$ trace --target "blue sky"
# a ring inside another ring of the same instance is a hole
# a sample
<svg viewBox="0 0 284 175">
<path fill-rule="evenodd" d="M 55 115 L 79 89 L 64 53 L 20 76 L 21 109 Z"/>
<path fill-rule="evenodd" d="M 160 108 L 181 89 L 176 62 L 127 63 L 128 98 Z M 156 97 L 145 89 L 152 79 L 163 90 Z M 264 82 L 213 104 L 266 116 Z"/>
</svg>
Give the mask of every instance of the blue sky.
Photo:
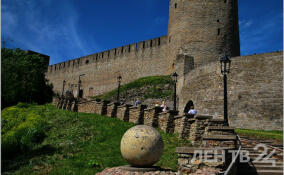
<svg viewBox="0 0 284 175">
<path fill-rule="evenodd" d="M 2 14 L 1 25 L 1 31 L 2 41 L 5 40 L 5 46 L 11 48 L 17 48 L 33 50 L 51 56 L 50 64 L 53 64 L 98 52 L 156 37 L 167 35 L 168 17 L 168 0 L 2 0 L 1 9 Z M 269 52 L 279 50 L 283 50 L 283 4 L 282 0 L 239 0 L 239 18 L 241 45 L 241 55 Z"/>
</svg>

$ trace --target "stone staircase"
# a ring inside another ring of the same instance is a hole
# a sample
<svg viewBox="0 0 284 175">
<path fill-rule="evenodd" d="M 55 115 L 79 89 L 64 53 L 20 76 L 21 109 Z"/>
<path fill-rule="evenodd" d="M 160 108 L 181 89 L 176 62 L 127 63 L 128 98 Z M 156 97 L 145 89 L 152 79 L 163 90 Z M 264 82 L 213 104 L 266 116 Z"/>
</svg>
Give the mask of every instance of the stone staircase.
<svg viewBox="0 0 284 175">
<path fill-rule="evenodd" d="M 248 151 L 249 153 L 250 161 L 247 163 L 240 163 L 238 166 L 238 175 L 283 175 L 283 164 L 282 160 L 283 156 L 280 157 L 282 158 L 277 157 L 279 153 L 279 152 L 274 153 L 272 157 L 268 158 L 267 162 L 262 159 L 257 160 L 259 156 L 263 153 L 263 150 L 259 149 L 257 150 L 255 149 L 256 143 L 257 142 L 253 141 L 246 140 L 243 145 L 242 148 L 243 151 Z M 266 154 L 263 154 L 264 158 L 265 157 L 270 154 L 273 149 L 269 148 Z M 257 143 L 267 144 L 272 143 L 269 141 L 261 141 Z M 274 166 L 271 161 L 275 161 L 275 162 Z"/>
<path fill-rule="evenodd" d="M 209 126 L 206 128 L 205 133 L 202 138 L 202 145 L 206 147 L 211 146 L 218 146 L 227 147 L 236 148 L 237 144 L 236 146 L 237 138 L 234 129 L 234 128 L 227 126 L 222 126 L 218 125 L 220 126 Z"/>
</svg>

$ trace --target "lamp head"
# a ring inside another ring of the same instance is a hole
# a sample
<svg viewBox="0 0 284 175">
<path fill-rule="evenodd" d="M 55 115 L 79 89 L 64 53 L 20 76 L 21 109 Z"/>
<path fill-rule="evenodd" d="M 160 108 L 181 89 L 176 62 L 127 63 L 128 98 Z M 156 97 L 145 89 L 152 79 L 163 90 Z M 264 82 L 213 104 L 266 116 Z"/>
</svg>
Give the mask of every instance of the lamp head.
<svg viewBox="0 0 284 175">
<path fill-rule="evenodd" d="M 171 75 L 174 77 L 174 81 L 177 82 L 177 78 L 179 75 L 175 72 Z"/>
<path fill-rule="evenodd" d="M 220 57 L 221 71 L 222 74 L 226 74 L 230 73 L 231 61 L 229 56 L 225 54 L 225 56 L 221 58 Z"/>
</svg>

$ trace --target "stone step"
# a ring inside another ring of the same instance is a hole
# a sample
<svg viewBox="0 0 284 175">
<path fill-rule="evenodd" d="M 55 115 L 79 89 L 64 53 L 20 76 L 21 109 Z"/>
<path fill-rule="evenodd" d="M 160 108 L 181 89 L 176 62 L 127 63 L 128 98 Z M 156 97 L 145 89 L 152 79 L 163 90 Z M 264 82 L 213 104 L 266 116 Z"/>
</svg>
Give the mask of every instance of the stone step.
<svg viewBox="0 0 284 175">
<path fill-rule="evenodd" d="M 208 130 L 221 131 L 232 131 L 233 133 L 234 129 L 234 128 L 226 126 L 210 126 L 209 125 Z"/>
<path fill-rule="evenodd" d="M 252 161 L 252 164 L 256 166 L 259 166 L 257 165 L 262 166 L 272 166 L 272 163 L 270 162 L 256 161 Z M 278 166 L 283 166 L 283 162 L 276 161 L 275 165 Z"/>
<path fill-rule="evenodd" d="M 260 152 L 258 150 L 250 149 L 240 149 L 243 151 L 247 151 L 253 153 L 255 152 L 258 153 Z"/>
<path fill-rule="evenodd" d="M 282 170 L 283 168 L 283 166 L 279 165 L 274 166 L 270 165 L 271 166 L 267 165 L 248 165 L 250 166 L 244 165 L 239 165 L 240 170 L 241 169 L 243 168 L 250 169 L 265 170 L 269 169 L 270 170 Z"/>
<path fill-rule="evenodd" d="M 283 145 L 281 144 L 271 144 L 271 146 L 278 147 L 282 147 L 283 149 Z"/>
<path fill-rule="evenodd" d="M 258 141 L 261 143 L 266 144 L 270 144 L 274 142 L 272 141 Z"/>
<path fill-rule="evenodd" d="M 236 140 L 236 136 L 234 135 L 204 135 L 203 138 L 203 140 L 208 140 L 223 141 L 232 141 Z"/>
<path fill-rule="evenodd" d="M 281 170 L 250 170 L 242 169 L 244 170 L 240 169 L 242 170 L 238 170 L 238 174 L 241 175 L 283 175 L 283 171 Z"/>
</svg>

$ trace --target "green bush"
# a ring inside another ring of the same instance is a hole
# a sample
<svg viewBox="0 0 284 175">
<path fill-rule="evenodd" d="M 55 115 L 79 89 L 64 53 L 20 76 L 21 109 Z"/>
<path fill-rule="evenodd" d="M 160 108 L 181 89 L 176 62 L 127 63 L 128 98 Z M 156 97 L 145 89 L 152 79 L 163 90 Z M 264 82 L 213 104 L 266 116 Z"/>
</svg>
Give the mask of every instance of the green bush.
<svg viewBox="0 0 284 175">
<path fill-rule="evenodd" d="M 8 107 L 2 111 L 2 128 L 1 132 L 2 136 L 2 152 L 3 158 L 15 155 L 21 152 L 30 150 L 34 148 L 38 144 L 42 142 L 45 137 L 46 122 L 43 117 L 25 108 L 29 105 L 22 104 L 18 104 L 17 106 Z"/>
</svg>

